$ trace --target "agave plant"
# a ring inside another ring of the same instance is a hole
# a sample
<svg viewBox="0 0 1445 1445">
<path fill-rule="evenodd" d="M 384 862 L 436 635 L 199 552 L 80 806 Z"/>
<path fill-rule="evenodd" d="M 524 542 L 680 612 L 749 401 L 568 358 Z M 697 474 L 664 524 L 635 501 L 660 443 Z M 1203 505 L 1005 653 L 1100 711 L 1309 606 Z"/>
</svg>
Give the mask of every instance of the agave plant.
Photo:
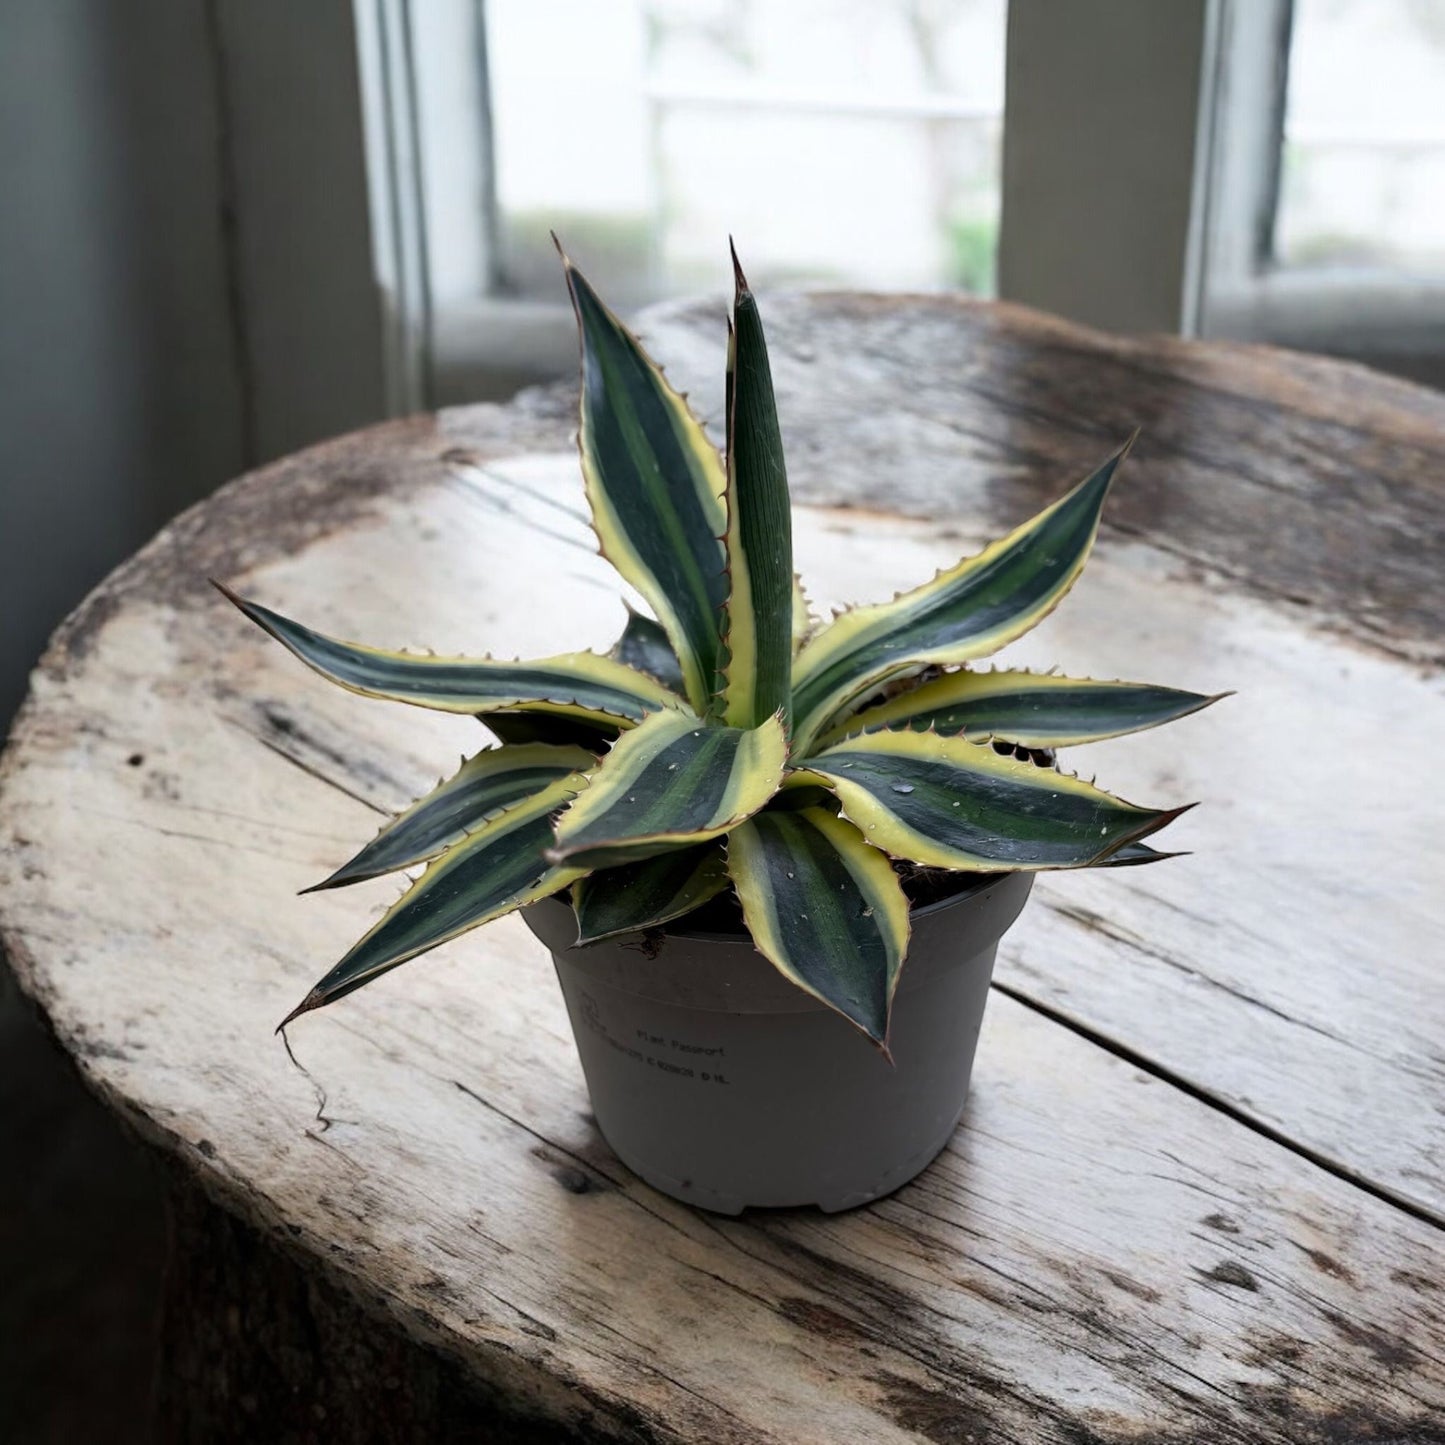
<svg viewBox="0 0 1445 1445">
<path fill-rule="evenodd" d="M 1045 618 L 1080 575 L 1097 531 L 1102 504 L 1127 445 L 1051 506 L 990 546 L 907 593 L 814 624 L 793 570 L 789 497 L 771 375 L 757 303 L 738 265 L 726 367 L 726 451 L 720 455 L 684 399 L 563 254 L 563 264 L 580 331 L 582 383 L 579 452 L 599 550 L 655 611 L 656 621 L 633 612 L 615 648 L 522 661 L 400 654 L 330 638 L 227 592 L 242 611 L 317 672 L 355 693 L 480 717 L 499 739 L 400 816 L 318 888 L 335 887 L 426 864 L 401 898 L 315 987 L 289 1018 L 334 1001 L 425 950 L 550 895 L 569 894 L 582 943 L 675 923 L 731 888 L 756 947 L 793 983 L 833 1007 L 881 1046 L 910 934 L 909 876 L 920 870 L 970 874 L 1144 863 L 1166 857 L 1143 842 L 1184 810 L 1137 807 L 1055 767 L 1052 749 L 1143 730 L 1202 708 L 1214 698 L 1164 687 L 971 667 Z"/>
</svg>

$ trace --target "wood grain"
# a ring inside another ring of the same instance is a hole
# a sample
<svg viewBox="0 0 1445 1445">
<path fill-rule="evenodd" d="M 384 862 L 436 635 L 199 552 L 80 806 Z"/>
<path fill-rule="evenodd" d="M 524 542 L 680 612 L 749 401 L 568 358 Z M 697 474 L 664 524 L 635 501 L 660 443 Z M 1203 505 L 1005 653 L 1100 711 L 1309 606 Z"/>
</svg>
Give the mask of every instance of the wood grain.
<svg viewBox="0 0 1445 1445">
<path fill-rule="evenodd" d="M 547 959 L 515 919 L 471 935 L 291 1030 L 294 1064 L 269 1029 L 392 895 L 393 884 L 294 898 L 482 736 L 474 724 L 340 695 L 268 645 L 203 585 L 210 572 L 317 625 L 381 644 L 539 654 L 610 641 L 624 617 L 614 585 L 588 546 L 556 393 L 408 422 L 338 442 L 234 485 L 169 530 L 85 604 L 48 653 L 0 770 L 0 936 L 21 978 L 99 1091 L 238 1217 L 516 1411 L 607 1439 L 696 1441 L 1308 1441 L 1445 1438 L 1445 1315 L 1440 1266 L 1442 1088 L 1437 769 L 1403 773 L 1386 738 L 1439 725 L 1439 680 L 1419 664 L 1438 640 L 1439 600 L 1407 540 L 1432 536 L 1445 504 L 1411 468 L 1445 437 L 1445 421 L 1426 394 L 1320 362 L 1168 343 L 1127 343 L 1174 399 L 1171 426 L 1207 434 L 1256 387 L 1254 442 L 1237 442 L 1251 475 L 1295 468 L 1284 490 L 1144 452 L 1142 500 L 1121 483 L 1116 525 L 1076 594 L 1019 657 L 1241 695 L 1170 730 L 1090 750 L 1102 781 L 1143 802 L 1206 800 L 1176 831 L 1195 857 L 1155 868 L 1047 879 L 1003 950 L 966 1124 L 937 1166 L 892 1199 L 846 1217 L 786 1213 L 720 1221 L 669 1202 L 627 1176 L 595 1132 Z M 853 506 L 800 515 L 798 558 L 820 602 L 886 594 L 1026 513 L 1109 431 L 1076 427 L 1057 453 L 1033 450 L 1058 399 L 1033 378 L 1077 352 L 1080 376 L 1125 346 L 1004 309 L 821 299 L 770 308 L 794 472 L 815 497 L 827 477 Z M 1298 440 L 1331 388 L 1361 436 L 1326 516 L 1288 503 L 1317 454 Z M 1302 559 L 1283 600 L 1262 542 L 1199 539 L 1233 487 Z M 971 356 L 974 401 L 918 387 L 905 362 Z M 1377 556 L 1369 602 L 1331 569 L 1337 529 Z M 1363 456 L 1395 457 L 1393 522 L 1366 504 Z M 662 357 L 683 356 L 698 314 L 669 312 L 651 326 Z M 831 397 L 801 401 L 800 367 L 823 367 Z M 939 522 L 857 510 L 884 501 Z"/>
</svg>

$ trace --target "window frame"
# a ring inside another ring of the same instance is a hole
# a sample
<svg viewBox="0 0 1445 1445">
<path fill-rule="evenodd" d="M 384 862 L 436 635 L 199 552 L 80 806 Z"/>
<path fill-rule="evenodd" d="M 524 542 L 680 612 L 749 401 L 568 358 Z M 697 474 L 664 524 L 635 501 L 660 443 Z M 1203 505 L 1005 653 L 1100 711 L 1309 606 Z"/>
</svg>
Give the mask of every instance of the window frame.
<svg viewBox="0 0 1445 1445">
<path fill-rule="evenodd" d="M 575 327 L 569 304 L 506 296 L 498 291 L 497 205 L 492 146 L 492 123 L 484 0 L 355 0 L 359 5 L 380 4 L 397 8 L 411 28 L 411 55 L 417 58 L 408 80 L 420 98 L 411 110 L 417 132 L 413 149 L 421 160 L 417 187 L 426 271 L 429 282 L 423 358 L 417 365 L 426 378 L 427 402 L 433 406 L 507 398 L 524 385 L 564 375 L 576 367 Z"/>
<path fill-rule="evenodd" d="M 1273 343 L 1364 359 L 1387 369 L 1445 374 L 1445 285 L 1362 268 L 1282 268 L 1272 258 L 1293 0 L 1069 0 L 1010 0 L 998 294 L 1109 330 L 1167 332 Z M 568 306 L 497 294 L 496 217 L 483 0 L 354 0 L 379 286 L 385 300 L 388 400 L 393 409 L 507 397 L 521 385 L 565 374 L 575 365 L 575 340 Z M 1157 222 L 1146 232 L 1086 220 L 1117 215 L 1144 193 Z"/>
<path fill-rule="evenodd" d="M 1199 160 L 1202 112 L 1211 99 L 1203 78 L 1211 71 L 1220 22 L 1215 0 L 1010 0 L 1007 35 L 1002 211 L 998 257 L 999 295 L 1103 330 L 1190 332 L 1196 327 L 1202 257 L 1202 203 Z M 1143 196 L 1152 221 L 1147 231 L 1128 222 Z"/>
<path fill-rule="evenodd" d="M 1274 260 L 1273 241 L 1278 203 L 1294 0 L 1217 0 L 1218 45 L 1201 124 L 1202 165 L 1208 202 L 1204 225 L 1197 335 L 1266 343 L 1362 360 L 1383 369 L 1445 385 L 1445 280 L 1414 277 L 1382 267 L 1351 266 L 1285 267 Z"/>
</svg>

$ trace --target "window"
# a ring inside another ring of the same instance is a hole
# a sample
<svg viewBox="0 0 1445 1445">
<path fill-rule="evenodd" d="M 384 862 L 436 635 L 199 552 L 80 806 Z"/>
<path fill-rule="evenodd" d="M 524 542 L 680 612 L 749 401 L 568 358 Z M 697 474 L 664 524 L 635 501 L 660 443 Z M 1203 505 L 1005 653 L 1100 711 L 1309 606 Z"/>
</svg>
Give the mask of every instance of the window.
<svg viewBox="0 0 1445 1445">
<path fill-rule="evenodd" d="M 391 258 L 400 345 L 419 345 L 412 405 L 494 397 L 573 366 L 575 342 L 548 234 L 551 228 L 624 310 L 674 295 L 724 291 L 723 236 L 736 235 L 754 284 L 957 289 L 1002 294 L 1105 327 L 1194 331 L 1351 355 L 1445 385 L 1445 49 L 1445 6 L 1438 0 L 907 0 L 356 0 L 380 256 Z"/>
<path fill-rule="evenodd" d="M 1436 0 L 1296 0 L 1290 47 L 1274 249 L 1277 265 L 1291 269 L 1363 267 L 1445 277 L 1445 7 Z"/>
<path fill-rule="evenodd" d="M 1352 357 L 1445 386 L 1445 93 L 1445 6 L 1426 0 L 1228 0 L 1222 7 L 1213 107 L 1202 141 L 1208 185 L 1200 311 L 1204 333 L 1273 342 Z"/>
<path fill-rule="evenodd" d="M 486 14 L 495 173 L 499 291 L 555 299 L 558 267 L 547 232 L 554 227 L 622 306 L 720 286 L 726 274 L 723 238 L 735 233 L 755 281 L 991 290 L 997 228 L 999 131 L 1003 102 L 1003 0 L 778 0 L 751 5 L 732 0 L 487 0 Z"/>
</svg>

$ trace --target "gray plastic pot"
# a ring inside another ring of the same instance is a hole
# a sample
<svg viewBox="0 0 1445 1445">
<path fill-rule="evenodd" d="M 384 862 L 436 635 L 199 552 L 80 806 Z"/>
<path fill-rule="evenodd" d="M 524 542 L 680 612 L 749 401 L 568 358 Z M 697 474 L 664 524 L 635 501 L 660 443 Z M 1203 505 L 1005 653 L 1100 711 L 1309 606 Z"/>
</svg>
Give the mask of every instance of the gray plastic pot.
<svg viewBox="0 0 1445 1445">
<path fill-rule="evenodd" d="M 552 952 L 599 1128 L 619 1158 L 653 1187 L 686 1202 L 731 1215 L 751 1206 L 815 1205 L 831 1213 L 889 1194 L 923 1170 L 947 1143 L 963 1111 L 998 940 L 1021 912 L 1033 875 L 1008 874 L 912 912 L 913 934 L 894 1003 L 890 1036 L 894 1065 L 846 1020 L 784 980 L 743 935 L 668 933 L 655 949 L 634 934 L 577 949 L 573 911 L 565 901 L 550 898 L 523 910 L 528 926 Z"/>
</svg>

